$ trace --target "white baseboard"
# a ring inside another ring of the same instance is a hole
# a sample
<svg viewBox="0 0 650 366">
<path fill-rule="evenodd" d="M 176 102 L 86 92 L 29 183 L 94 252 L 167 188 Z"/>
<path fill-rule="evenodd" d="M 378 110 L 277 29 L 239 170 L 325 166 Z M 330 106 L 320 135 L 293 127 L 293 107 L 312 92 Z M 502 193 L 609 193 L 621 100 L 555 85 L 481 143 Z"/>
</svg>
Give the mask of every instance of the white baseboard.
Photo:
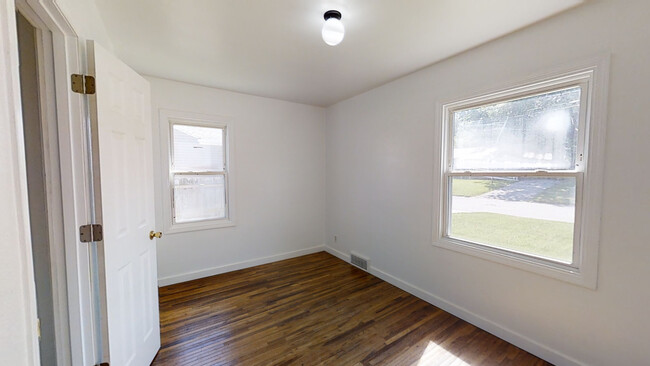
<svg viewBox="0 0 650 366">
<path fill-rule="evenodd" d="M 321 245 L 295 251 L 283 253 L 275 255 L 243 261 L 197 271 L 187 272 L 182 274 L 164 277 L 158 279 L 158 286 L 160 287 L 188 281 L 242 269 L 296 257 L 323 251 L 325 250 L 325 246 Z"/>
<path fill-rule="evenodd" d="M 435 295 L 383 271 L 373 266 L 370 266 L 368 272 L 373 275 L 419 298 L 472 324 L 528 352 L 552 363 L 556 365 L 577 366 L 584 366 L 586 365 L 571 357 L 538 342 L 512 330 L 466 309 L 460 306 Z M 350 255 L 333 248 L 326 245 L 325 251 L 347 262 L 350 262 Z"/>
</svg>

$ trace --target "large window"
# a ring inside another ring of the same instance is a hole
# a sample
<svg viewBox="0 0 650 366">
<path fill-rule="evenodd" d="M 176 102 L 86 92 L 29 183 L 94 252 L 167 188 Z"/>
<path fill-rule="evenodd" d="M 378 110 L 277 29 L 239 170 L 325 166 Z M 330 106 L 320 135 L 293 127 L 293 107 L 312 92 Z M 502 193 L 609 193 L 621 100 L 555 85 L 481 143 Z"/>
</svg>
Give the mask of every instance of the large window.
<svg viewBox="0 0 650 366">
<path fill-rule="evenodd" d="M 521 265 L 531 265 L 563 274 L 583 274 L 587 249 L 583 235 L 587 221 L 582 217 L 588 204 L 584 192 L 592 165 L 587 164 L 594 71 L 588 70 L 571 75 L 527 85 L 501 92 L 443 105 L 442 131 L 441 210 L 438 220 L 438 244 L 445 247 Z"/>
<path fill-rule="evenodd" d="M 167 172 L 166 219 L 166 231 L 171 232 L 216 228 L 233 225 L 232 188 L 232 167 L 231 144 L 232 124 L 226 119 L 180 112 L 161 111 L 161 132 L 167 144 L 168 157 Z"/>
</svg>

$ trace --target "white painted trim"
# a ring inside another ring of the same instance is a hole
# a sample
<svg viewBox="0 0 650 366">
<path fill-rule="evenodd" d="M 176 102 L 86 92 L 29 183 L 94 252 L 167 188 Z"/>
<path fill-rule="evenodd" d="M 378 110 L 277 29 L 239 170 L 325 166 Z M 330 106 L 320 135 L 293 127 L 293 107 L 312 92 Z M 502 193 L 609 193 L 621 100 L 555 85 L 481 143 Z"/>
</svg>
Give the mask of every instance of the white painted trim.
<svg viewBox="0 0 650 366">
<path fill-rule="evenodd" d="M 514 80 L 501 87 L 495 87 L 489 91 L 471 92 L 470 95 L 446 98 L 447 102 L 438 102 L 436 106 L 434 136 L 434 141 L 440 142 L 437 152 L 439 158 L 434 162 L 432 245 L 435 247 L 450 250 L 524 270 L 594 290 L 597 288 L 597 280 L 600 221 L 602 202 L 601 196 L 604 173 L 604 162 L 605 136 L 607 116 L 607 101 L 610 55 L 604 54 L 564 65 L 534 77 L 523 80 Z M 445 237 L 449 197 L 444 194 L 449 191 L 446 177 L 451 175 L 447 165 L 447 158 L 450 154 L 450 130 L 448 120 L 450 108 L 468 107 L 483 103 L 520 97 L 524 94 L 545 91 L 553 88 L 579 84 L 583 89 L 582 101 L 588 105 L 581 107 L 581 125 L 586 128 L 579 142 L 579 148 L 583 145 L 584 158 L 587 165 L 586 170 L 583 164 L 576 169 L 577 174 L 576 213 L 575 234 L 578 250 L 574 255 L 575 263 L 570 266 L 536 257 Z"/>
<path fill-rule="evenodd" d="M 67 293 L 67 286 L 64 242 L 63 203 L 61 195 L 61 175 L 60 168 L 55 87 L 53 38 L 48 26 L 43 22 L 26 0 L 16 0 L 16 6 L 19 11 L 36 29 L 36 44 L 39 90 L 39 104 L 41 111 L 41 127 L 43 150 L 43 166 L 46 191 L 49 245 L 51 272 L 55 341 L 57 364 L 64 365 L 71 363 L 70 334 Z"/>
<path fill-rule="evenodd" d="M 163 230 L 165 234 L 171 234 L 194 231 L 232 227 L 236 225 L 236 214 L 237 210 L 236 195 L 237 186 L 236 182 L 235 145 L 235 122 L 232 117 L 204 114 L 166 109 L 159 109 L 159 141 L 160 153 L 162 157 L 160 166 L 161 178 L 159 184 L 163 200 L 162 212 L 163 216 Z M 226 172 L 227 215 L 226 219 L 200 221 L 185 223 L 174 223 L 172 214 L 171 163 L 171 123 L 185 123 L 189 125 L 224 128 L 226 132 Z"/>
<path fill-rule="evenodd" d="M 85 105 L 81 95 L 70 93 L 70 73 L 83 73 L 80 58 L 84 51 L 79 48 L 77 36 L 55 35 L 55 69 L 56 79 L 62 190 L 62 196 L 64 204 L 65 242 L 65 258 L 66 262 L 71 352 L 73 365 L 87 365 L 95 363 L 96 354 L 93 325 L 92 308 L 92 287 L 90 279 L 90 253 L 88 245 L 79 241 L 78 227 L 90 223 L 90 202 L 92 198 L 88 186 L 90 173 L 87 160 L 85 137 Z"/>
<path fill-rule="evenodd" d="M 159 278 L 158 283 L 160 287 L 193 280 L 238 270 L 248 268 L 255 266 L 274 262 L 320 252 L 325 250 L 324 244 L 312 247 L 270 256 L 253 259 L 224 265 L 196 271 L 188 272 L 182 274 Z"/>
<path fill-rule="evenodd" d="M 179 223 L 168 226 L 165 226 L 164 233 L 166 235 L 188 232 L 217 229 L 232 227 L 236 226 L 235 221 L 231 220 L 223 219 L 218 220 L 209 220 L 193 222 L 183 223 Z"/>
<path fill-rule="evenodd" d="M 65 246 L 63 212 L 63 202 L 61 194 L 61 177 L 59 155 L 58 132 L 56 120 L 56 108 L 54 74 L 53 46 L 51 33 L 40 30 L 41 36 L 40 49 L 42 57 L 38 57 L 41 69 L 40 76 L 41 85 L 39 89 L 47 91 L 41 96 L 42 114 L 43 142 L 45 157 L 44 161 L 45 179 L 47 190 L 46 199 L 47 199 L 50 252 L 50 258 L 56 344 L 57 364 L 62 365 L 71 363 L 70 336 L 67 291 L 67 285 L 65 259 Z"/>
<path fill-rule="evenodd" d="M 55 102 L 57 129 L 59 143 L 58 148 L 63 212 L 65 257 L 58 256 L 54 265 L 59 266 L 62 259 L 65 263 L 65 275 L 67 282 L 67 306 L 69 333 L 70 357 L 73 365 L 86 365 L 95 363 L 94 334 L 91 313 L 92 304 L 89 271 L 89 254 L 87 246 L 78 241 L 78 227 L 89 222 L 89 215 L 88 172 L 86 159 L 85 132 L 85 111 L 83 97 L 70 91 L 70 73 L 83 73 L 84 67 L 81 56 L 84 52 L 75 31 L 59 7 L 55 0 L 21 0 L 26 3 L 52 35 L 54 71 L 45 77 L 54 79 L 56 97 Z M 9 49 L 11 53 L 18 50 Z"/>
<path fill-rule="evenodd" d="M 0 102 L 0 128 L 2 132 L 0 154 L 3 158 L 3 175 L 9 179 L 3 179 L 3 191 L 0 195 L 0 199 L 5 207 L 11 211 L 3 214 L 3 234 L 18 240 L 3 243 L 3 247 L 11 247 L 12 251 L 19 253 L 19 277 L 13 280 L 21 283 L 22 292 L 16 294 L 24 308 L 24 318 L 11 324 L 12 326 L 21 325 L 14 334 L 25 337 L 21 342 L 26 348 L 17 351 L 24 354 L 24 360 L 8 354 L 1 358 L 30 365 L 40 364 L 37 330 L 37 312 L 30 229 L 25 156 L 19 74 L 18 47 L 15 8 L 14 0 L 7 0 L 0 5 L 0 47 L 3 51 L 0 56 Z M 4 348 L 3 352 L 12 352 Z M 10 303 L 16 303 L 15 299 Z"/>
<path fill-rule="evenodd" d="M 373 275 L 419 298 L 482 329 L 528 352 L 534 355 L 557 365 L 576 366 L 586 366 L 586 365 L 567 355 L 551 348 L 509 328 L 486 318 L 450 301 L 444 299 L 418 287 L 408 282 L 398 278 L 374 266 L 370 266 L 368 272 Z M 329 246 L 325 246 L 325 251 L 333 255 L 346 262 L 350 263 L 350 255 Z"/>
</svg>

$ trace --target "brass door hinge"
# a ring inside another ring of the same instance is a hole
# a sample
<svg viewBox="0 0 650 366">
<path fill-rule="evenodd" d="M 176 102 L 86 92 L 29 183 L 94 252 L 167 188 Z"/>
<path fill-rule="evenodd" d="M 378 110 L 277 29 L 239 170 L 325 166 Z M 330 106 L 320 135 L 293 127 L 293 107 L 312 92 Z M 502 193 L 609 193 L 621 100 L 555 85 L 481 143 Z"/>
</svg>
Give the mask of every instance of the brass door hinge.
<svg viewBox="0 0 650 366">
<path fill-rule="evenodd" d="M 95 77 L 88 75 L 75 74 L 71 74 L 71 88 L 73 92 L 83 94 L 95 94 Z"/>
<path fill-rule="evenodd" d="M 103 229 L 101 224 L 90 224 L 88 225 L 84 225 L 80 227 L 80 242 L 97 242 L 103 240 Z"/>
<path fill-rule="evenodd" d="M 37 318 L 37 332 L 38 338 L 40 341 L 41 337 L 41 322 L 40 318 Z"/>
</svg>

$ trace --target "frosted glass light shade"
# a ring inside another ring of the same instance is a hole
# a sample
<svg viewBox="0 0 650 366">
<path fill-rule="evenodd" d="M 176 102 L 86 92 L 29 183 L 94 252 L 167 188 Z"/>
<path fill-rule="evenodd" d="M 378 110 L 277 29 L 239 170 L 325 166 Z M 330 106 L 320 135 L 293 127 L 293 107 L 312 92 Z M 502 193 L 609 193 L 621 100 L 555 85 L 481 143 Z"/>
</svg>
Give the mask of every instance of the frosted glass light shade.
<svg viewBox="0 0 650 366">
<path fill-rule="evenodd" d="M 339 19 L 333 17 L 326 20 L 322 30 L 322 37 L 325 43 L 331 46 L 335 46 L 339 44 L 343 40 L 345 33 L 344 27 L 342 23 Z"/>
</svg>

